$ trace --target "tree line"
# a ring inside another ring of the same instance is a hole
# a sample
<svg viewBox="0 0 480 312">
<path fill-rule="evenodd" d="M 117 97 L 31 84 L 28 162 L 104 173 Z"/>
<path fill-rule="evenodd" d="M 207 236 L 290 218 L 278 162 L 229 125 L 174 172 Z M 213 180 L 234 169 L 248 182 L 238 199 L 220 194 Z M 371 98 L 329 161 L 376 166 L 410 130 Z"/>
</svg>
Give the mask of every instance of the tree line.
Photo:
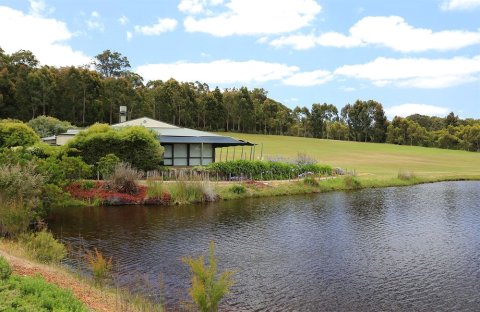
<svg viewBox="0 0 480 312">
<path fill-rule="evenodd" d="M 292 109 L 269 97 L 264 88 L 211 88 L 208 84 L 199 82 L 179 82 L 172 78 L 166 81 L 156 80 L 145 83 L 141 76 L 131 71 L 128 59 L 119 53 L 106 50 L 96 56 L 91 64 L 80 67 L 61 67 L 41 66 L 33 53 L 24 49 L 8 55 L 0 47 L 0 118 L 9 118 L 27 121 L 42 115 L 52 116 L 79 126 L 87 126 L 97 122 L 113 124 L 119 121 L 118 106 L 127 106 L 128 120 L 146 116 L 179 126 L 211 131 L 227 131 L 309 137 L 328 139 L 413 145 L 480 151 L 480 120 L 468 119 L 463 120 L 451 113 L 444 118 L 414 115 L 405 118 L 395 117 L 391 122 L 387 120 L 382 104 L 373 100 L 358 100 L 351 104 L 347 104 L 339 111 L 335 105 L 328 103 L 313 103 L 310 108 L 298 106 Z"/>
</svg>

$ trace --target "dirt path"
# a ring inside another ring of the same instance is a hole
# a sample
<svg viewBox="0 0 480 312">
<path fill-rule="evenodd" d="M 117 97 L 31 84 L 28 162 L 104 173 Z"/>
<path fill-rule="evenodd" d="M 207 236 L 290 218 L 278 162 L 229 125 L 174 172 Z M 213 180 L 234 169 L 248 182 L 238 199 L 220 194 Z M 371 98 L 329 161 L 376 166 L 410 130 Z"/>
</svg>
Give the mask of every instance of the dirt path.
<svg viewBox="0 0 480 312">
<path fill-rule="evenodd" d="M 72 291 L 76 297 L 84 303 L 90 311 L 130 311 L 121 302 L 112 295 L 102 292 L 87 284 L 82 282 L 68 273 L 62 270 L 62 269 L 35 263 L 25 259 L 10 254 L 6 251 L 0 248 L 0 255 L 4 257 L 10 264 L 15 273 L 22 276 L 32 276 L 36 274 L 39 274 L 48 282 L 56 285 L 63 289 L 68 289 Z"/>
</svg>

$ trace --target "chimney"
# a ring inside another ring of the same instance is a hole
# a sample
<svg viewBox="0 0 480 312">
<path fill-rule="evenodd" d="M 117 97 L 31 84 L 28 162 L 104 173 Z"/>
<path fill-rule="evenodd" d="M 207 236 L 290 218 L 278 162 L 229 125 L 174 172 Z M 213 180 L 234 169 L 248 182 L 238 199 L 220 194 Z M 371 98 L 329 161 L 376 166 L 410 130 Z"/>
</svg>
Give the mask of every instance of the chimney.
<svg viewBox="0 0 480 312">
<path fill-rule="evenodd" d="M 120 123 L 126 122 L 127 118 L 127 106 L 120 106 L 119 109 Z"/>
</svg>

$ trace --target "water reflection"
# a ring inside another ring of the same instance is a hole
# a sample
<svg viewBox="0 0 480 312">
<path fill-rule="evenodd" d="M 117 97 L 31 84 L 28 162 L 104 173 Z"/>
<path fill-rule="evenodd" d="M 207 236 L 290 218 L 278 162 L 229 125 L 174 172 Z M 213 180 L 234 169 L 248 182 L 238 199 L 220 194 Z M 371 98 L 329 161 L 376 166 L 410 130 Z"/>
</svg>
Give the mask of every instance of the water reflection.
<svg viewBox="0 0 480 312">
<path fill-rule="evenodd" d="M 396 310 L 475 311 L 480 305 L 480 182 L 452 182 L 406 187 L 300 196 L 221 202 L 212 204 L 172 207 L 102 207 L 64 210 L 55 215 L 50 223 L 53 231 L 74 246 L 96 246 L 117 260 L 119 285 L 159 298 L 161 284 L 165 285 L 163 293 L 169 305 L 175 305 L 181 291 L 185 291 L 189 284 L 188 268 L 179 260 L 184 256 L 194 256 L 204 252 L 210 240 L 215 240 L 221 269 L 228 268 L 237 270 L 233 296 L 226 300 L 225 307 L 229 310 L 353 310 L 357 311 Z"/>
</svg>

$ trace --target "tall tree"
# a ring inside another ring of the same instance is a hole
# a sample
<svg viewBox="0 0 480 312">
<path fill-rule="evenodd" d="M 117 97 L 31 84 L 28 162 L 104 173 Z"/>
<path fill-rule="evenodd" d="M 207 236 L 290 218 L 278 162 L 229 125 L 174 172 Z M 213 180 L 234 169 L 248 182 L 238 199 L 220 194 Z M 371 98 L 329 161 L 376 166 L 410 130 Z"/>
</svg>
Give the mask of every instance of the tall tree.
<svg viewBox="0 0 480 312">
<path fill-rule="evenodd" d="M 93 63 L 97 70 L 102 76 L 107 78 L 110 77 L 119 77 L 124 75 L 127 69 L 131 67 L 127 57 L 123 56 L 118 52 L 111 52 L 110 50 L 106 50 L 101 53 L 95 56 Z"/>
</svg>

